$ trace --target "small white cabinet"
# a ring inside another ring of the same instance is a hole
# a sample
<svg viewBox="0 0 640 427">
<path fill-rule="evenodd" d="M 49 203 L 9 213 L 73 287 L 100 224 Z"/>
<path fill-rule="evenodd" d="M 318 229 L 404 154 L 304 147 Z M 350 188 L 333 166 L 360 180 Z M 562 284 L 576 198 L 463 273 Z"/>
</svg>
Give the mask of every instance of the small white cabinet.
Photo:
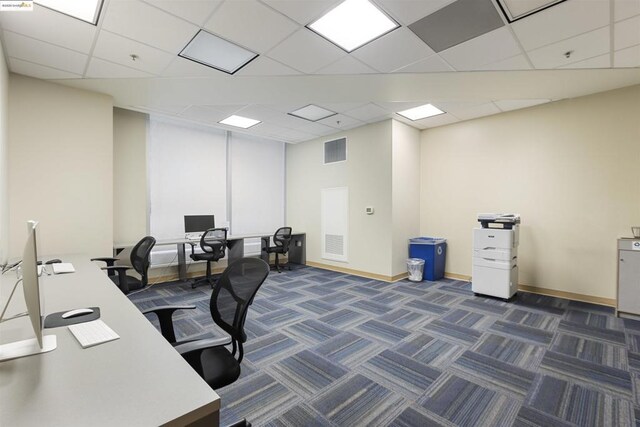
<svg viewBox="0 0 640 427">
<path fill-rule="evenodd" d="M 631 239 L 627 238 L 618 240 L 618 289 L 617 308 L 618 312 L 640 315 L 640 239 Z"/>
</svg>

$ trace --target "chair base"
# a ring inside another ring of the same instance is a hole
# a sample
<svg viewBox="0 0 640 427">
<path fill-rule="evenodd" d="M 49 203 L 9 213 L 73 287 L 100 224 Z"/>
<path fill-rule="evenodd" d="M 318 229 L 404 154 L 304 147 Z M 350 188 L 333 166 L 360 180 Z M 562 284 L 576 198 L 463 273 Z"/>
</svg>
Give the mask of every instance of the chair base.
<svg viewBox="0 0 640 427">
<path fill-rule="evenodd" d="M 205 277 L 200 279 L 194 280 L 191 284 L 191 289 L 195 289 L 199 286 L 206 283 L 210 285 L 210 286 L 212 290 L 217 282 L 217 279 L 213 277 Z"/>
</svg>

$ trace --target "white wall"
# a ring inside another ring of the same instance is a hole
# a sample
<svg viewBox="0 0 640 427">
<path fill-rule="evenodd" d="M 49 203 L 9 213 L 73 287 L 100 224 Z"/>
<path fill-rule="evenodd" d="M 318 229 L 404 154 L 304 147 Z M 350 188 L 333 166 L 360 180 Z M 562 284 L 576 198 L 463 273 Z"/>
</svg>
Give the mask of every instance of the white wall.
<svg viewBox="0 0 640 427">
<path fill-rule="evenodd" d="M 9 84 L 9 188 L 10 254 L 17 257 L 21 254 L 25 236 L 27 219 L 40 220 L 40 233 L 39 248 L 42 254 L 85 253 L 92 256 L 103 256 L 112 254 L 113 236 L 113 107 L 111 96 L 65 87 L 40 80 L 11 74 Z"/>
<path fill-rule="evenodd" d="M 406 273 L 407 269 L 406 262 L 408 255 L 408 239 L 419 236 L 420 228 L 420 182 L 421 178 L 420 161 L 420 131 L 403 123 L 393 120 L 392 125 L 392 211 L 393 233 L 392 275 L 394 276 Z"/>
<path fill-rule="evenodd" d="M 517 212 L 522 215 L 521 240 L 519 251 L 520 284 L 611 299 L 616 297 L 616 238 L 631 235 L 630 226 L 640 224 L 640 85 L 553 103 L 428 130 L 422 132 L 421 234 L 443 236 L 449 240 L 446 272 L 471 275 L 472 229 L 477 226 L 477 212 Z"/>
<path fill-rule="evenodd" d="M 333 135 L 286 147 L 287 157 L 287 222 L 295 231 L 306 232 L 306 252 L 308 261 L 391 277 L 392 241 L 392 170 L 391 119 Z M 321 257 L 321 189 L 336 187 L 349 187 L 349 225 L 348 262 L 329 261 Z M 341 137 L 347 137 L 347 162 L 323 165 L 323 143 Z M 368 205 L 375 208 L 375 215 L 366 215 L 365 209 Z"/>
<path fill-rule="evenodd" d="M 0 43 L 0 265 L 5 264 L 9 255 L 9 206 L 8 193 L 9 189 L 8 160 L 8 89 L 9 75 L 4 56 L 2 45 Z"/>
<path fill-rule="evenodd" d="M 148 115 L 132 111 L 114 108 L 113 118 L 114 188 L 114 241 L 121 243 L 136 242 L 148 233 L 147 153 L 147 139 Z"/>
</svg>

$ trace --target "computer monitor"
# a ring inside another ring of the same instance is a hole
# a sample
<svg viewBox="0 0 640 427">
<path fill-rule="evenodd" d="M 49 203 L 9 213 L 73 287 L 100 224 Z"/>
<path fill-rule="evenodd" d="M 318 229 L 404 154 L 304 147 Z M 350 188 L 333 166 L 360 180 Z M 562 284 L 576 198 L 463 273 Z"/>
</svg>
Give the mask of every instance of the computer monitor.
<svg viewBox="0 0 640 427">
<path fill-rule="evenodd" d="M 56 336 L 52 335 L 43 336 L 43 320 L 39 278 L 37 268 L 37 229 L 38 223 L 35 221 L 27 221 L 27 239 L 24 250 L 21 264 L 23 293 L 28 316 L 36 338 L 19 341 L 6 344 L 0 346 L 0 361 L 17 358 L 50 351 L 57 347 Z M 15 290 L 15 285 L 7 303 L 7 307 L 10 302 Z M 7 308 L 6 306 L 2 313 L 3 316 Z"/>
<path fill-rule="evenodd" d="M 215 227 L 214 215 L 185 215 L 184 217 L 185 233 L 202 233 L 211 228 Z"/>
</svg>

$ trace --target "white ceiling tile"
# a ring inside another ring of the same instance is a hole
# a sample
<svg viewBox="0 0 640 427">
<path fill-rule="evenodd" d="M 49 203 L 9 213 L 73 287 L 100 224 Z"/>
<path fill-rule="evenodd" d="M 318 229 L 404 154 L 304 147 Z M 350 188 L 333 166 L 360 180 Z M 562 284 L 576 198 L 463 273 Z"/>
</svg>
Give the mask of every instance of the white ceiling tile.
<svg viewBox="0 0 640 427">
<path fill-rule="evenodd" d="M 619 50 L 640 44 L 640 15 L 614 24 L 614 50 Z"/>
<path fill-rule="evenodd" d="M 315 104 L 324 108 L 337 113 L 343 113 L 346 111 L 361 107 L 367 104 L 366 102 L 348 102 L 344 103 L 329 103 Z"/>
<path fill-rule="evenodd" d="M 375 119 L 390 115 L 388 111 L 372 103 L 369 103 L 365 105 L 358 108 L 346 111 L 344 114 L 353 118 L 366 122 Z"/>
<path fill-rule="evenodd" d="M 610 13 L 609 0 L 568 0 L 552 7 L 512 23 L 511 25 L 523 47 L 527 51 L 559 41 L 608 25 Z"/>
<path fill-rule="evenodd" d="M 342 114 L 338 114 L 324 119 L 323 119 L 318 122 L 324 124 L 333 128 L 342 130 L 346 130 L 358 127 L 364 125 L 365 123 Z"/>
<path fill-rule="evenodd" d="M 611 55 L 608 53 L 602 55 L 594 57 L 566 65 L 558 68 L 569 69 L 582 69 L 597 68 L 595 69 L 610 68 L 611 66 Z"/>
<path fill-rule="evenodd" d="M 619 21 L 640 14 L 640 0 L 614 0 L 614 11 L 615 21 Z"/>
<path fill-rule="evenodd" d="M 255 0 L 243 0 L 241 1 L 227 1 L 218 8 L 209 21 L 205 24 L 205 28 L 217 35 L 230 41 L 245 47 L 258 53 L 263 53 L 270 49 L 298 29 L 299 25 Z"/>
<path fill-rule="evenodd" d="M 148 106 L 134 106 L 133 109 L 140 109 L 172 115 L 177 117 L 181 113 L 186 110 L 190 106 L 182 105 L 152 105 Z"/>
<path fill-rule="evenodd" d="M 289 114 L 283 112 L 273 116 L 269 119 L 269 123 L 276 124 L 274 125 L 285 127 L 289 129 L 293 129 L 303 131 L 308 133 L 321 132 L 327 127 L 319 122 L 313 122 L 308 120 L 293 116 Z M 331 117 L 336 117 L 335 115 Z"/>
<path fill-rule="evenodd" d="M 376 73 L 376 71 L 349 55 L 347 55 L 333 63 L 319 70 L 316 74 L 327 74 L 332 75 L 337 74 L 346 75 L 367 74 Z"/>
<path fill-rule="evenodd" d="M 346 55 L 344 51 L 318 35 L 303 27 L 268 53 L 268 56 L 282 63 L 305 73 L 312 73 Z"/>
<path fill-rule="evenodd" d="M 455 117 L 451 114 L 443 114 L 436 116 L 412 122 L 410 120 L 408 124 L 409 124 L 420 129 L 425 129 L 440 126 L 446 125 L 460 121 L 459 119 Z"/>
<path fill-rule="evenodd" d="M 489 100 L 484 99 L 482 100 L 448 101 L 435 100 L 430 103 L 443 111 L 454 114 L 457 112 L 455 111 L 465 110 L 473 107 L 480 106 L 489 102 Z"/>
<path fill-rule="evenodd" d="M 439 72 L 454 71 L 441 57 L 436 54 L 425 59 L 396 70 L 395 72 L 408 73 L 416 73 Z"/>
<path fill-rule="evenodd" d="M 291 75 L 300 74 L 299 72 L 276 61 L 265 56 L 259 56 L 237 72 L 236 75 L 253 76 L 262 76 L 285 75 Z"/>
<path fill-rule="evenodd" d="M 83 53 L 89 53 L 96 33 L 96 27 L 87 23 L 56 12 L 41 6 L 34 4 L 34 8 L 32 12 L 24 13 L 0 13 L 0 25 L 3 29 L 18 33 L 53 44 Z"/>
<path fill-rule="evenodd" d="M 262 105 L 255 104 L 251 105 L 248 105 L 237 111 L 234 113 L 241 116 L 250 118 L 264 122 L 268 122 L 274 117 L 278 116 L 282 113 Z"/>
<path fill-rule="evenodd" d="M 478 70 L 506 71 L 515 70 L 522 70 L 533 69 L 529 63 L 524 55 L 520 54 L 513 57 L 502 60 L 494 63 L 486 64 L 476 68 Z"/>
<path fill-rule="evenodd" d="M 503 112 L 526 108 L 550 102 L 550 99 L 516 99 L 512 100 L 497 100 L 493 103 Z"/>
<path fill-rule="evenodd" d="M 208 123 L 215 124 L 219 121 L 224 119 L 229 116 L 226 113 L 218 111 L 207 106 L 199 106 L 195 105 L 188 108 L 181 113 L 180 116 L 191 120 Z"/>
<path fill-rule="evenodd" d="M 501 60 L 513 57 L 522 53 L 516 41 L 507 27 L 502 27 L 478 37 L 450 48 L 439 53 L 441 57 L 457 70 L 475 70 L 487 64 L 499 62 Z"/>
<path fill-rule="evenodd" d="M 102 28 L 160 49 L 176 54 L 180 52 L 194 36 L 199 28 L 194 25 L 149 5 L 136 0 L 111 1 L 107 9 Z"/>
<path fill-rule="evenodd" d="M 162 9 L 173 15 L 177 16 L 200 26 L 208 19 L 211 14 L 224 0 L 143 0 L 144 2 Z"/>
<path fill-rule="evenodd" d="M 82 74 L 87 62 L 88 56 L 80 53 L 7 31 L 4 31 L 4 38 L 6 54 L 11 57 L 43 65 L 52 68 L 77 74 Z"/>
<path fill-rule="evenodd" d="M 335 129 L 324 124 L 318 122 L 314 122 L 302 120 L 300 120 L 294 129 L 295 130 L 300 131 L 305 133 L 319 136 L 321 135 L 325 135 L 330 133 L 335 132 Z"/>
<path fill-rule="evenodd" d="M 568 64 L 604 54 L 610 51 L 610 47 L 609 36 L 610 32 L 608 26 L 600 29 L 556 43 L 528 52 L 528 55 L 536 69 L 549 69 L 563 66 Z M 565 53 L 571 51 L 570 57 L 566 58 Z"/>
<path fill-rule="evenodd" d="M 158 75 L 172 62 L 175 56 L 160 50 L 107 31 L 102 30 L 99 35 L 93 54 L 94 57 L 100 58 L 132 68 Z M 138 57 L 134 62 L 131 57 L 132 53 Z"/>
<path fill-rule="evenodd" d="M 401 27 L 370 43 L 352 52 L 352 55 L 378 71 L 387 73 L 398 69 L 421 60 L 434 54 L 433 50 L 429 47 L 412 32 L 407 28 Z"/>
<path fill-rule="evenodd" d="M 9 64 L 9 68 L 13 73 L 20 74 L 40 79 L 66 79 L 81 78 L 81 75 L 67 72 L 48 67 L 14 58 L 9 57 L 8 60 Z"/>
<path fill-rule="evenodd" d="M 479 105 L 462 108 L 450 111 L 455 117 L 461 120 L 469 120 L 475 118 L 496 114 L 502 112 L 497 106 L 492 103 L 485 103 Z"/>
<path fill-rule="evenodd" d="M 153 77 L 153 75 L 139 70 L 134 69 L 94 57 L 90 59 L 89 65 L 85 74 L 85 78 L 136 78 Z"/>
<path fill-rule="evenodd" d="M 390 14 L 403 25 L 408 25 L 432 13 L 453 2 L 455 0 L 378 0 L 378 3 Z"/>
<path fill-rule="evenodd" d="M 391 113 L 395 113 L 423 105 L 431 102 L 427 100 L 420 100 L 418 101 L 377 101 L 376 104 Z"/>
<path fill-rule="evenodd" d="M 261 0 L 266 4 L 282 13 L 302 25 L 307 25 L 314 21 L 342 1 L 343 0 Z"/>
<path fill-rule="evenodd" d="M 223 72 L 181 57 L 176 56 L 163 72 L 161 76 L 168 77 L 201 77 L 218 76 L 224 73 Z"/>
<path fill-rule="evenodd" d="M 640 67 L 640 45 L 639 45 L 621 50 L 614 53 L 614 66 L 617 67 L 623 68 Z"/>
</svg>

